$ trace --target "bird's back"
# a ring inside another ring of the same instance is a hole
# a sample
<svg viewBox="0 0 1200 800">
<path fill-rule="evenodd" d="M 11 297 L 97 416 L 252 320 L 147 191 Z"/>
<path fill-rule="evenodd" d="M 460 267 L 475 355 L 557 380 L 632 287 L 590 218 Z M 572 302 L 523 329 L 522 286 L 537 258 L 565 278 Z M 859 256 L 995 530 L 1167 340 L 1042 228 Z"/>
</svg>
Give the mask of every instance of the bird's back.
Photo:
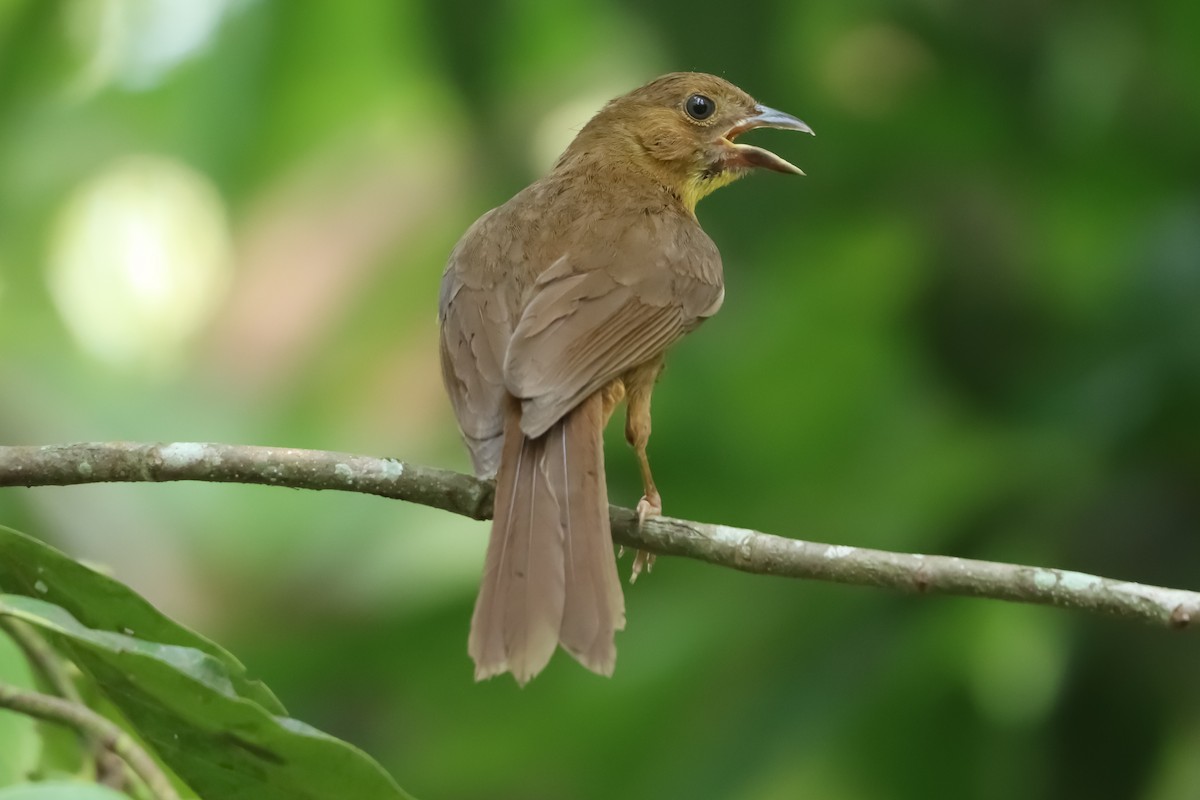
<svg viewBox="0 0 1200 800">
<path fill-rule="evenodd" d="M 635 293 L 640 304 L 626 312 L 640 317 L 640 308 L 671 310 L 671 334 L 646 355 L 657 356 L 675 339 L 714 311 L 723 293 L 720 258 L 715 246 L 676 196 L 649 175 L 615 165 L 603 170 L 556 169 L 477 221 L 454 248 L 443 276 L 440 307 L 443 373 L 461 429 L 479 475 L 494 475 L 500 452 L 505 398 L 510 393 L 525 399 L 539 392 L 532 383 L 554 383 L 558 394 L 551 413 L 557 418 L 588 389 L 614 376 L 573 373 L 565 383 L 558 369 L 547 375 L 540 362 L 507 365 L 514 333 L 535 298 L 542 313 L 557 321 L 575 313 L 583 317 L 615 313 L 615 309 L 594 300 L 603 295 L 618 299 L 613 289 Z M 540 291 L 557 270 L 573 278 L 594 272 L 592 296 L 565 296 L 557 303 L 555 293 Z M 603 326 L 603 318 L 594 325 L 575 326 L 582 331 Z M 536 374 L 533 382 L 520 379 L 532 369 Z"/>
</svg>

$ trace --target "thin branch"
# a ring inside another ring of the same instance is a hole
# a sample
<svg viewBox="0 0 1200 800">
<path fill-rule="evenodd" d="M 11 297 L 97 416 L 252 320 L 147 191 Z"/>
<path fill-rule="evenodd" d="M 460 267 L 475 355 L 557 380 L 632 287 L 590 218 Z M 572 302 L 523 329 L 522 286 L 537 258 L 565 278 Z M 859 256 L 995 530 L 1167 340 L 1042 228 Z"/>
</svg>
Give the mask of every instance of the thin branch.
<svg viewBox="0 0 1200 800">
<path fill-rule="evenodd" d="M 69 726 L 85 737 L 103 742 L 105 748 L 119 755 L 141 779 L 156 800 L 181 800 L 167 776 L 149 754 L 133 739 L 112 722 L 83 705 L 53 696 L 24 690 L 0 682 L 0 707 L 47 721 Z"/>
<path fill-rule="evenodd" d="M 32 626 L 16 618 L 0 615 L 0 629 L 7 633 L 22 651 L 27 659 L 55 695 L 72 704 L 83 705 L 83 700 L 74 682 L 68 673 L 67 663 Z M 97 782 L 108 787 L 124 791 L 127 786 L 125 764 L 119 756 L 108 749 L 101 738 L 80 732 L 81 739 L 86 744 L 87 758 L 85 765 L 94 775 Z"/>
<path fill-rule="evenodd" d="M 909 554 L 803 541 L 738 528 L 669 518 L 651 519 L 639 530 L 633 510 L 612 507 L 613 537 L 618 543 L 664 555 L 684 556 L 747 572 L 895 589 L 908 592 L 970 596 L 1077 609 L 1169 628 L 1193 628 L 1200 615 L 1200 592 L 1138 584 L 1062 570 L 942 556 Z M 463 474 L 386 459 L 322 451 L 195 443 L 147 444 L 123 443 L 95 443 L 39 447 L 0 447 L 0 486 L 66 485 L 97 482 L 191 480 L 266 484 L 297 488 L 354 491 L 419 503 L 477 519 L 491 518 L 493 484 Z"/>
<path fill-rule="evenodd" d="M 74 683 L 67 673 L 64 661 L 45 639 L 35 632 L 32 627 L 22 620 L 7 616 L 0 615 L 0 629 L 7 633 L 23 652 L 26 658 L 56 695 L 72 703 L 82 703 L 82 699 Z"/>
</svg>

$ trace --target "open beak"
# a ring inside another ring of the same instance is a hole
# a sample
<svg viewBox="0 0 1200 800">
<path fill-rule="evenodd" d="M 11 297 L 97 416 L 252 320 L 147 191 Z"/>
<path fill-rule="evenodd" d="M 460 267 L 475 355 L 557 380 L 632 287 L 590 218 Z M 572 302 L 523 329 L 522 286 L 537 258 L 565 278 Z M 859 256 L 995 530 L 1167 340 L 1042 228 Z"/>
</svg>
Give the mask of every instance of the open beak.
<svg viewBox="0 0 1200 800">
<path fill-rule="evenodd" d="M 725 133 L 724 137 L 733 151 L 727 159 L 727 164 L 747 168 L 764 168 L 779 172 L 801 175 L 805 174 L 801 169 L 767 150 L 750 145 L 734 143 L 734 139 L 741 134 L 752 129 L 766 127 L 805 132 L 811 135 L 815 135 L 811 128 L 804 122 L 790 115 L 759 104 L 755 109 L 755 113 L 737 123 Z"/>
</svg>

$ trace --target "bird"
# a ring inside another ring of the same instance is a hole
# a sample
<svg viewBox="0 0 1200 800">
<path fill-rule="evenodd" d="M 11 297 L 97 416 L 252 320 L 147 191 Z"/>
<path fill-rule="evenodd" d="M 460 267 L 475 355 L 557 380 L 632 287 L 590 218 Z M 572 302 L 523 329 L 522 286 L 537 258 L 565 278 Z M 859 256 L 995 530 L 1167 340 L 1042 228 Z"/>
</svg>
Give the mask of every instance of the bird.
<svg viewBox="0 0 1200 800">
<path fill-rule="evenodd" d="M 522 687 L 546 666 L 559 644 L 588 670 L 611 677 L 616 661 L 615 632 L 625 627 L 625 608 L 611 540 L 602 433 L 619 402 L 626 401 L 625 434 L 639 464 L 644 493 L 637 506 L 639 525 L 663 510 L 647 457 L 651 394 L 670 346 L 720 309 L 724 296 L 722 260 L 717 248 L 696 219 L 698 200 L 756 169 L 803 176 L 802 170 L 768 150 L 736 141 L 742 133 L 764 127 L 814 133 L 802 120 L 761 104 L 724 78 L 696 72 L 669 73 L 608 102 L 578 133 L 547 174 L 475 221 L 451 250 L 438 293 L 442 377 L 477 477 L 495 479 L 493 521 L 467 645 L 479 681 L 508 671 Z M 652 555 L 637 553 L 633 577 L 653 564 Z"/>
</svg>

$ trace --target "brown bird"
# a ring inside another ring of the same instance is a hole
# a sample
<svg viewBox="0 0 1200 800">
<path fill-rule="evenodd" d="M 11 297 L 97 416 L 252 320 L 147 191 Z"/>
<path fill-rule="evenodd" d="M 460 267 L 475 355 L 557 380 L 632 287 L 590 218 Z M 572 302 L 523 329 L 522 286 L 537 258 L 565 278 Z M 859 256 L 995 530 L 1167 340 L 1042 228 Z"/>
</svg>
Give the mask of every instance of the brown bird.
<svg viewBox="0 0 1200 800">
<path fill-rule="evenodd" d="M 494 520 L 468 644 L 477 681 L 509 670 L 522 685 L 544 668 L 559 643 L 586 668 L 610 676 L 616 661 L 614 633 L 625 625 L 624 602 L 613 558 L 601 433 L 618 402 L 627 399 L 626 436 L 639 461 L 645 493 L 637 507 L 640 521 L 663 509 L 645 453 L 650 431 L 650 396 L 669 346 L 719 310 L 724 296 L 721 255 L 695 219 L 694 207 L 701 198 L 758 167 L 802 176 L 803 171 L 764 149 L 734 142 L 738 135 L 760 126 L 812 132 L 801 120 L 761 105 L 726 80 L 706 74 L 673 72 L 608 103 L 578 134 L 547 175 L 475 222 L 452 251 L 441 284 L 439 313 L 443 378 L 478 476 L 496 476 Z M 639 552 L 634 575 L 651 559 Z"/>
</svg>

